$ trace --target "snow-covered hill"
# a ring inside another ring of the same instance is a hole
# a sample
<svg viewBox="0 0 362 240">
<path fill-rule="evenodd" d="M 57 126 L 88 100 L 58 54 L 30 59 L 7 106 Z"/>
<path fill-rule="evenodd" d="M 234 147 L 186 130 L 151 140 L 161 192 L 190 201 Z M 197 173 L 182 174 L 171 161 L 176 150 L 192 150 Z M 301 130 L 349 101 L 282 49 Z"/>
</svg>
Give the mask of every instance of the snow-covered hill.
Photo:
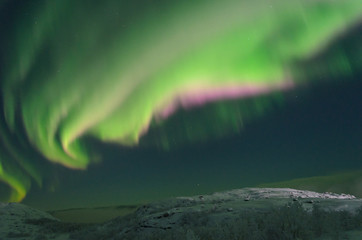
<svg viewBox="0 0 362 240">
<path fill-rule="evenodd" d="M 351 225 L 339 230 L 355 230 L 347 232 L 343 232 L 344 236 L 353 236 L 362 237 L 362 199 L 358 199 L 351 195 L 330 193 L 323 193 L 283 188 L 245 188 L 205 195 L 201 195 L 189 197 L 178 197 L 152 203 L 142 206 L 134 213 L 125 217 L 120 217 L 104 223 L 91 225 L 83 225 L 61 222 L 47 213 L 16 203 L 0 204 L 0 239 L 27 239 L 31 240 L 52 239 L 157 239 L 218 239 L 229 234 L 239 235 L 239 239 L 254 239 L 252 234 L 246 238 L 242 238 L 242 228 L 249 229 L 257 227 L 250 225 L 253 221 L 259 223 L 258 227 L 269 228 L 271 224 L 277 230 L 279 222 L 292 228 L 301 229 L 297 236 L 303 238 L 303 231 L 313 231 L 311 224 L 321 224 L 329 218 L 327 225 L 333 226 L 332 233 L 336 230 L 343 219 L 347 219 Z M 329 226 L 321 225 L 321 227 L 328 228 Z M 285 234 L 290 230 L 284 229 Z M 339 223 L 334 225 L 334 220 Z M 295 239 L 291 237 L 285 239 Z"/>
<path fill-rule="evenodd" d="M 30 224 L 37 221 L 50 222 L 60 222 L 58 220 L 47 213 L 27 206 L 19 203 L 0 203 L 0 239 L 36 239 L 42 235 L 40 230 L 43 226 L 35 224 Z"/>
</svg>

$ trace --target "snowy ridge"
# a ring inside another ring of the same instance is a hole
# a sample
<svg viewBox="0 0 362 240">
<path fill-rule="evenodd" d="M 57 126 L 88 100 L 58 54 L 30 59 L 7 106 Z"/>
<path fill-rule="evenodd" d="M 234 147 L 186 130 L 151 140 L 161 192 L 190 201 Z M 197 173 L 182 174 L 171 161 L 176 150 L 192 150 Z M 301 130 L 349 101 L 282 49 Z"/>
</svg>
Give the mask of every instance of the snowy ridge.
<svg viewBox="0 0 362 240">
<path fill-rule="evenodd" d="M 245 188 L 241 189 L 236 189 L 228 191 L 222 192 L 217 192 L 210 195 L 199 197 L 201 196 L 194 197 L 190 197 L 195 200 L 200 199 L 203 200 L 218 200 L 222 199 L 227 200 L 233 199 L 232 200 L 240 199 L 249 200 L 263 199 L 274 198 L 299 198 L 303 199 L 307 198 L 326 199 L 356 199 L 356 197 L 352 195 L 346 194 L 339 194 L 327 192 L 325 193 L 319 193 L 311 191 L 303 190 L 299 190 L 288 188 Z M 183 196 L 178 199 L 186 199 Z M 186 198 L 187 199 L 191 198 Z"/>
<path fill-rule="evenodd" d="M 0 239 L 31 239 L 40 228 L 39 227 L 28 223 L 32 220 L 42 219 L 46 221 L 60 221 L 47 213 L 27 206 L 19 203 L 0 203 Z"/>
<path fill-rule="evenodd" d="M 315 206 L 328 212 L 335 212 L 342 211 L 354 215 L 359 214 L 362 208 L 362 199 L 357 199 L 354 195 L 330 193 L 323 193 L 285 188 L 244 188 L 204 195 L 200 195 L 188 197 L 180 197 L 168 199 L 147 204 L 138 208 L 136 212 L 124 218 L 116 218 L 107 222 L 98 224 L 90 228 L 64 223 L 53 217 L 49 214 L 18 203 L 0 203 L 0 240 L 28 240 L 51 239 L 61 240 L 70 239 L 84 240 L 93 239 L 135 239 L 148 239 L 151 235 L 168 233 L 172 235 L 175 231 L 187 231 L 183 234 L 192 234 L 191 227 L 199 227 L 198 232 L 207 222 L 209 229 L 216 229 L 215 226 L 221 226 L 226 223 L 231 224 L 235 222 L 242 223 L 241 217 L 250 212 L 254 214 L 265 212 L 295 203 L 307 212 L 311 212 Z M 103 238 L 104 234 L 110 238 Z"/>
</svg>

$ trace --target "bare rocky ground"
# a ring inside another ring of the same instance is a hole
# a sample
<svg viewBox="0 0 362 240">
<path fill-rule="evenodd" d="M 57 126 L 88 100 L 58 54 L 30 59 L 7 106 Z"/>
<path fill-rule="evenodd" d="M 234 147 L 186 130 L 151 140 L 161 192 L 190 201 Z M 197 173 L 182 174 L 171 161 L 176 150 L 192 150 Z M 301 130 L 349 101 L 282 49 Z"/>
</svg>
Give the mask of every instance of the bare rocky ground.
<svg viewBox="0 0 362 240">
<path fill-rule="evenodd" d="M 119 217 L 103 223 L 91 224 L 64 223 L 47 213 L 16 203 L 0 204 L 0 239 L 27 239 L 31 240 L 54 239 L 85 239 L 89 240 L 108 239 L 229 239 L 320 239 L 362 239 L 362 200 L 346 194 L 323 193 L 283 188 L 245 188 L 205 195 L 174 198 L 148 204 L 140 207 L 134 213 L 124 217 Z"/>
</svg>

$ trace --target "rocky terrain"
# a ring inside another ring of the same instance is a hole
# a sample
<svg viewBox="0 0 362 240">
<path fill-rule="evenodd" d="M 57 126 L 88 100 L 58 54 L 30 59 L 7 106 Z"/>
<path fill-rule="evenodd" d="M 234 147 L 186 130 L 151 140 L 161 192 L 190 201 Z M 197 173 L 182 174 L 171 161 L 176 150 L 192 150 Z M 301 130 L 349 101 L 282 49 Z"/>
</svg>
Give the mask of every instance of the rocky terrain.
<svg viewBox="0 0 362 240">
<path fill-rule="evenodd" d="M 362 200 L 346 194 L 322 193 L 284 188 L 245 188 L 223 192 L 219 192 L 209 195 L 201 195 L 189 197 L 180 197 L 152 203 L 142 206 L 134 213 L 124 217 L 119 217 L 107 222 L 96 224 L 86 224 L 65 223 L 60 221 L 48 214 L 31 208 L 21 204 L 12 203 L 0 205 L 0 239 L 88 239 L 228 239 L 362 239 Z"/>
</svg>

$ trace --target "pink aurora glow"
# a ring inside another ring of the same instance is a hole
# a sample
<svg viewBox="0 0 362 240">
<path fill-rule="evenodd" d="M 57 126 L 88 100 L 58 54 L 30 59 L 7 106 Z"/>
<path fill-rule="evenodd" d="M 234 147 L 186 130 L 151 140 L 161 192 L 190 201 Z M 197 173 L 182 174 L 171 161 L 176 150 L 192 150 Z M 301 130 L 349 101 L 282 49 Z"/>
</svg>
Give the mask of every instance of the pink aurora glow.
<svg viewBox="0 0 362 240">
<path fill-rule="evenodd" d="M 292 81 L 286 81 L 276 84 L 248 84 L 238 85 L 236 84 L 220 86 L 197 87 L 183 91 L 175 96 L 172 102 L 162 109 L 157 116 L 163 119 L 167 118 L 173 114 L 179 107 L 184 107 L 182 108 L 189 109 L 195 107 L 201 106 L 208 103 L 213 102 L 220 100 L 237 99 L 245 98 L 269 93 L 274 91 L 287 90 L 293 88 L 294 85 Z"/>
</svg>

